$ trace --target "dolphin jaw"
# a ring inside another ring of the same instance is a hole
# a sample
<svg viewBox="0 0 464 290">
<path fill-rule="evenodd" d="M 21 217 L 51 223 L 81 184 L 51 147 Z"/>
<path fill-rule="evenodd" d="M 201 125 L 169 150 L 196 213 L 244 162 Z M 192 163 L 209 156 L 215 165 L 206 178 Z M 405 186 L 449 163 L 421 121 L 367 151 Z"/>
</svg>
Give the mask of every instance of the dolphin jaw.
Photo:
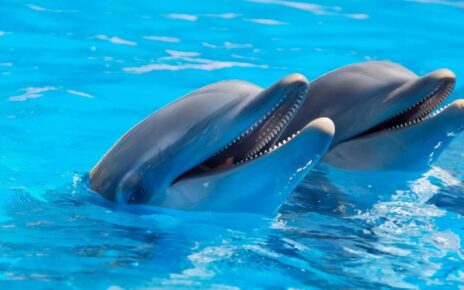
<svg viewBox="0 0 464 290">
<path fill-rule="evenodd" d="M 270 147 L 274 142 L 281 134 L 292 118 L 298 110 L 303 102 L 306 96 L 307 92 L 307 87 L 298 94 L 298 95 L 294 103 L 288 108 L 284 108 L 284 111 L 278 119 L 277 124 L 271 124 L 266 129 L 264 133 L 259 136 L 259 143 L 244 157 L 249 159 L 257 154 Z M 264 119 L 268 119 L 271 115 L 269 112 Z"/>
<path fill-rule="evenodd" d="M 256 152 L 251 155 L 249 155 L 243 159 L 240 160 L 234 163 L 234 165 L 240 165 L 242 164 L 258 158 L 262 156 L 270 153 L 278 149 L 284 145 L 292 140 L 301 133 L 301 131 L 297 131 L 297 132 L 286 138 L 288 139 L 281 140 L 276 144 L 269 148 L 261 151 Z"/>
<path fill-rule="evenodd" d="M 241 164 L 251 161 L 284 145 L 286 142 L 280 142 L 277 146 L 275 144 L 303 103 L 307 96 L 308 83 L 305 77 L 299 74 L 292 74 L 276 84 L 276 86 L 290 86 L 276 104 L 256 122 L 229 143 L 202 162 L 197 166 L 179 175 L 172 183 L 173 184 L 184 178 L 219 170 L 226 170 Z M 253 138 L 255 133 L 258 133 L 257 142 L 253 147 L 240 154 L 239 159 L 231 161 L 227 159 L 234 156 L 228 157 L 228 153 L 238 149 L 249 139 Z M 208 167 L 208 162 L 216 159 L 226 163 L 217 166 Z M 286 139 L 288 141 L 298 135 L 296 133 Z"/>
<path fill-rule="evenodd" d="M 304 84 L 303 89 L 297 88 L 299 91 L 294 99 L 290 108 L 286 108 L 285 112 L 281 117 L 278 123 L 272 128 L 266 127 L 266 136 L 259 136 L 259 143 L 250 150 L 249 155 L 253 155 L 261 150 L 266 146 L 274 139 L 276 138 L 277 134 L 282 132 L 285 127 L 301 106 L 306 97 L 308 88 L 307 80 L 301 74 L 292 74 L 279 82 L 276 86 L 286 86 L 291 85 L 291 82 L 295 83 L 296 82 Z M 247 138 L 261 126 L 265 126 L 267 121 L 282 108 L 284 108 L 284 101 L 291 101 L 293 90 L 291 90 L 286 92 L 282 98 L 265 114 L 260 119 L 225 146 L 210 157 L 213 158 L 228 150 L 233 146 L 239 144 L 242 140 Z"/>
<path fill-rule="evenodd" d="M 438 85 L 435 86 L 434 90 L 414 104 L 377 125 L 349 139 L 351 140 L 380 133 L 386 131 L 397 130 L 416 125 L 440 113 L 446 107 L 439 108 L 440 105 L 446 100 L 453 90 L 455 85 L 455 81 L 454 74 L 448 70 L 439 70 L 434 74 L 434 78 L 442 78 L 438 80 Z"/>
<path fill-rule="evenodd" d="M 464 111 L 464 99 L 458 99 L 444 106 L 442 106 L 435 110 L 427 116 L 427 120 L 428 119 L 435 117 L 441 113 L 445 110 L 452 106 L 453 107 L 459 110 L 460 110 Z"/>
<path fill-rule="evenodd" d="M 249 161 L 270 153 L 282 147 L 294 139 L 301 134 L 301 132 L 306 128 L 302 128 L 304 129 L 298 131 L 285 139 L 282 139 L 277 143 L 271 147 L 246 158 L 246 159 L 240 161 L 234 164 L 240 165 Z M 328 135 L 333 136 L 335 133 L 335 127 L 331 119 L 325 117 L 321 117 L 310 123 L 312 126 L 317 127 L 322 132 Z"/>
</svg>

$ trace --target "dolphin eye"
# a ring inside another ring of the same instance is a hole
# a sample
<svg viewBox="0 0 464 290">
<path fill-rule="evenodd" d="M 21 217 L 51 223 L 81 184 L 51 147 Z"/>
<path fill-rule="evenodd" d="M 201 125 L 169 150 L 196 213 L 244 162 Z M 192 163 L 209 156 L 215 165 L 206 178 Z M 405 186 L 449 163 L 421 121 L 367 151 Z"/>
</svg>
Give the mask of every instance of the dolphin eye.
<svg viewBox="0 0 464 290">
<path fill-rule="evenodd" d="M 143 187 L 137 187 L 130 195 L 127 201 L 127 203 L 131 204 L 136 203 L 144 203 L 147 197 L 147 193 Z"/>
</svg>

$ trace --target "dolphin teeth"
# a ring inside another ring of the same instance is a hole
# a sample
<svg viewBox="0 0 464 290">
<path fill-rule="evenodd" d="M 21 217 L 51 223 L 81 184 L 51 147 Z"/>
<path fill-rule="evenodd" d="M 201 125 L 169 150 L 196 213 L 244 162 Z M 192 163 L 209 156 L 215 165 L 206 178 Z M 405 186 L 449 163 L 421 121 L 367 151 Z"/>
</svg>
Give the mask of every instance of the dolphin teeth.
<svg viewBox="0 0 464 290">
<path fill-rule="evenodd" d="M 299 91 L 295 97 L 296 90 L 290 91 L 273 106 L 266 114 L 253 124 L 244 132 L 217 153 L 223 152 L 247 136 L 251 134 L 272 116 L 276 119 L 264 130 L 257 135 L 257 144 L 237 162 L 233 164 L 242 164 L 277 149 L 288 142 L 301 132 L 299 131 L 290 136 L 288 136 L 276 144 L 270 144 L 290 121 L 301 106 L 304 101 L 307 94 L 307 88 Z M 283 111 L 275 113 L 280 107 L 281 109 L 285 101 L 293 97 L 294 97 L 292 105 Z"/>
<path fill-rule="evenodd" d="M 425 120 L 433 117 L 440 113 L 447 106 L 437 109 L 438 106 L 450 95 L 453 90 L 455 85 L 455 81 L 443 81 L 429 94 L 416 103 L 412 105 L 379 124 L 373 127 L 364 133 L 361 134 L 366 134 L 383 130 L 388 130 L 399 129 L 418 124 Z M 388 124 L 394 122 L 396 118 L 407 119 L 398 124 L 393 124 L 387 127 Z M 415 114 L 412 110 L 419 110 L 419 112 Z M 411 116 L 406 115 L 410 112 Z"/>
</svg>

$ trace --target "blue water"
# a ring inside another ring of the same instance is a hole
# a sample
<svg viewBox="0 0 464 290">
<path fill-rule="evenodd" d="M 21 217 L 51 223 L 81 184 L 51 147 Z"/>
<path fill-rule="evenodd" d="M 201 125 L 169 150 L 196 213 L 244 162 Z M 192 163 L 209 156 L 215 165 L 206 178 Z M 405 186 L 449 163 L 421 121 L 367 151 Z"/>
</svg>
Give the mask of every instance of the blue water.
<svg viewBox="0 0 464 290">
<path fill-rule="evenodd" d="M 464 2 L 447 0 L 376 1 L 329 1 L 307 2 L 279 0 L 223 1 L 36 1 L 0 0 L 0 289 L 92 289 L 205 288 L 223 289 L 242 288 L 464 288 L 464 184 L 463 136 L 457 137 L 428 172 L 355 173 L 320 167 L 297 189 L 276 217 L 241 214 L 214 214 L 115 206 L 86 191 L 80 179 L 123 133 L 154 110 L 203 85 L 225 79 L 244 79 L 266 87 L 289 73 L 300 72 L 313 79 L 330 70 L 359 61 L 382 59 L 398 62 L 421 74 L 443 67 L 453 70 L 459 76 L 454 98 L 463 97 L 464 57 Z"/>
</svg>

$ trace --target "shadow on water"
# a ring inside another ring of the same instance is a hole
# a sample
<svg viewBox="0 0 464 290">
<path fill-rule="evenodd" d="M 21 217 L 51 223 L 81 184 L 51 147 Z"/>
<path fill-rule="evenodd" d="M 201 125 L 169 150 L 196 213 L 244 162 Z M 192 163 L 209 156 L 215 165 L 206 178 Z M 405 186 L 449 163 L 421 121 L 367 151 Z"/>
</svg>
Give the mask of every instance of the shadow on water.
<svg viewBox="0 0 464 290">
<path fill-rule="evenodd" d="M 397 192 L 410 190 L 410 184 L 422 178 L 422 174 L 414 172 L 407 173 L 403 172 L 360 172 L 341 170 L 328 166 L 320 165 L 311 172 L 299 186 L 286 204 L 282 208 L 282 212 L 315 212 L 327 215 L 346 216 L 351 216 L 371 208 L 378 202 L 390 200 Z"/>
<path fill-rule="evenodd" d="M 461 183 L 460 185 L 452 185 L 440 190 L 440 192 L 432 197 L 428 202 L 429 203 L 435 205 L 440 208 L 446 209 L 446 210 L 454 212 L 464 217 L 464 187 Z"/>
<path fill-rule="evenodd" d="M 344 277 L 358 287 L 379 287 L 379 285 L 402 288 L 412 288 L 433 277 L 448 284 L 458 280 L 464 267 L 462 261 L 463 253 L 460 243 L 460 233 L 452 231 L 446 226 L 447 222 L 439 220 L 444 218 L 446 213 L 441 209 L 451 194 L 443 195 L 441 188 L 456 189 L 459 193 L 452 191 L 454 200 L 450 201 L 448 205 L 453 204 L 452 210 L 459 213 L 458 209 L 462 204 L 455 197 L 462 198 L 462 187 L 449 186 L 460 182 L 445 170 L 435 167 L 424 173 L 385 172 L 379 173 L 356 173 L 321 166 L 308 176 L 281 210 L 282 229 L 285 229 L 285 236 L 314 251 L 319 249 L 321 253 L 333 253 L 333 255 L 322 254 L 312 265 L 319 265 L 323 272 L 337 273 L 338 278 Z M 382 272 L 381 278 L 377 277 L 375 283 L 371 280 L 373 273 Z"/>
</svg>

